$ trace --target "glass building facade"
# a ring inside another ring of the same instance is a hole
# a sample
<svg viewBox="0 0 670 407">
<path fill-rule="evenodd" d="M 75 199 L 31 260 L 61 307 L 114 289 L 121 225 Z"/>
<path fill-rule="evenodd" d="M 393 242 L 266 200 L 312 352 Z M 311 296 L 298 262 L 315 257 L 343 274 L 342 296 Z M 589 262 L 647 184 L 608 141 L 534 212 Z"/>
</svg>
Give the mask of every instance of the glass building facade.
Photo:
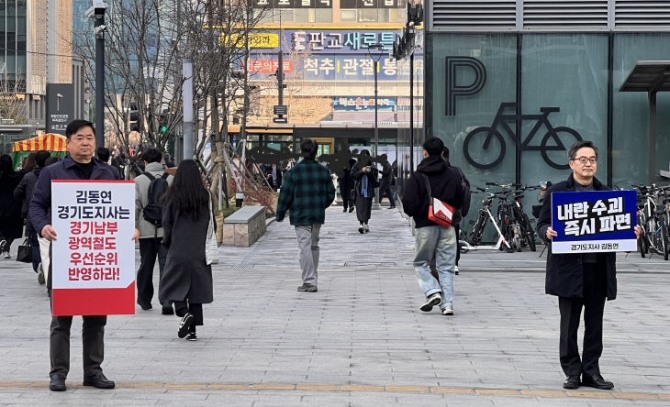
<svg viewBox="0 0 670 407">
<path fill-rule="evenodd" d="M 431 35 L 427 43 L 427 98 L 431 107 L 426 113 L 426 134 L 440 137 L 450 149 L 452 162 L 464 170 L 476 185 L 486 182 L 534 184 L 547 180 L 560 180 L 568 175 L 566 149 L 578 139 L 592 140 L 599 148 L 598 178 L 610 184 L 625 186 L 648 182 L 649 104 L 646 92 L 631 93 L 618 91 L 638 61 L 670 60 L 670 49 L 664 46 L 670 39 L 670 33 L 572 33 L 472 34 L 450 33 Z M 670 116 L 658 114 L 655 158 L 658 170 L 666 168 L 670 160 Z M 657 110 L 663 112 L 670 108 L 670 94 L 658 93 Z"/>
<path fill-rule="evenodd" d="M 664 114 L 670 107 L 670 94 L 658 92 L 656 100 L 655 136 L 650 136 L 650 97 L 647 91 L 629 92 L 620 90 L 637 64 L 646 61 L 667 62 L 670 71 L 670 2 L 607 0 L 587 0 L 576 2 L 541 0 L 432 0 L 424 3 L 426 13 L 422 55 L 423 77 L 416 78 L 409 89 L 415 105 L 409 129 L 404 122 L 398 134 L 398 165 L 401 184 L 422 159 L 421 145 L 427 137 L 438 136 L 450 150 L 450 161 L 465 172 L 473 187 L 484 187 L 486 183 L 534 185 L 544 181 L 559 182 L 569 177 L 567 150 L 576 140 L 592 140 L 599 148 L 597 178 L 611 186 L 627 187 L 654 182 L 668 183 L 659 173 L 670 166 L 670 115 Z M 525 197 L 526 209 L 538 203 L 533 192 Z M 479 195 L 473 195 L 473 209 L 478 207 Z M 476 216 L 477 210 L 472 210 L 468 218 Z"/>
</svg>

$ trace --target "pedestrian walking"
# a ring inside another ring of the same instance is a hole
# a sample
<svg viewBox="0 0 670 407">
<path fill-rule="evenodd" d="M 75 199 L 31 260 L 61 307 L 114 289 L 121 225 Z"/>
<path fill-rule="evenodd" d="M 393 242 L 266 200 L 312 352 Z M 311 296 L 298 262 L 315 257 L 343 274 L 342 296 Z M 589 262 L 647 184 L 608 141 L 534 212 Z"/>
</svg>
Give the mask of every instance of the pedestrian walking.
<svg viewBox="0 0 670 407">
<path fill-rule="evenodd" d="M 23 235 L 23 217 L 21 211 L 21 201 L 14 196 L 14 191 L 22 179 L 25 173 L 21 171 L 18 172 L 14 171 L 12 157 L 8 154 L 4 154 L 0 156 L 0 257 L 6 259 L 10 259 L 10 249 L 13 241 Z"/>
<path fill-rule="evenodd" d="M 196 326 L 204 325 L 203 304 L 213 303 L 213 285 L 211 265 L 207 264 L 205 253 L 211 214 L 209 193 L 205 187 L 201 174 L 195 161 L 189 159 L 181 162 L 177 168 L 173 183 L 164 197 L 164 206 L 162 223 L 163 231 L 163 242 L 168 249 L 165 267 L 159 286 L 159 301 L 163 304 L 174 304 L 175 314 L 181 318 L 176 336 L 192 341 L 197 341 Z"/>
<path fill-rule="evenodd" d="M 357 218 L 360 224 L 358 230 L 360 234 L 369 233 L 370 228 L 368 224 L 371 217 L 372 200 L 374 199 L 374 190 L 378 185 L 378 169 L 374 166 L 368 150 L 362 150 L 358 160 L 351 170 L 351 176 L 355 183 L 354 189 L 356 197 L 355 204 Z"/>
<path fill-rule="evenodd" d="M 353 159 L 349 159 L 348 164 L 343 168 L 341 173 L 338 177 L 338 182 L 343 205 L 343 212 L 352 212 L 354 209 L 354 201 L 355 193 L 351 191 L 353 190 L 354 184 L 353 180 L 351 176 L 351 170 L 353 166 L 357 161 Z"/>
<path fill-rule="evenodd" d="M 162 244 L 164 230 L 161 224 L 162 220 L 162 196 L 173 181 L 173 177 L 165 172 L 165 166 L 161 163 L 162 155 L 160 151 L 154 148 L 149 148 L 142 156 L 145 166 L 145 172 L 135 178 L 135 227 L 140 231 L 139 239 L 140 265 L 137 272 L 137 302 L 143 310 L 149 310 L 153 308 L 151 302 L 154 294 L 153 277 L 153 272 L 156 261 L 158 259 L 159 271 L 159 276 L 163 275 L 168 250 L 166 246 Z M 162 315 L 174 315 L 172 304 L 162 303 Z"/>
<path fill-rule="evenodd" d="M 454 226 L 460 222 L 460 216 L 458 212 L 462 205 L 463 193 L 458 172 L 443 160 L 442 155 L 444 144 L 439 138 L 430 138 L 423 143 L 423 159 L 407 182 L 401 201 L 405 213 L 414 219 L 415 227 L 415 253 L 413 264 L 419 286 L 426 298 L 420 310 L 428 313 L 437 305 L 444 315 L 454 315 L 454 301 L 453 282 L 458 241 Z M 443 227 L 428 219 L 428 207 L 433 196 L 457 209 L 452 218 L 452 227 Z M 430 263 L 434 256 L 439 280 L 431 274 Z M 428 194 L 427 182 L 433 195 Z"/>
<path fill-rule="evenodd" d="M 308 139 L 301 143 L 302 160 L 286 172 L 279 196 L 276 217 L 276 222 L 282 222 L 288 210 L 290 223 L 295 229 L 300 252 L 299 256 L 302 273 L 302 285 L 296 289 L 300 292 L 318 292 L 319 236 L 320 230 L 325 221 L 325 209 L 330 206 L 335 197 L 335 190 L 329 170 L 316 161 L 316 157 L 318 146 L 315 141 Z"/>
<path fill-rule="evenodd" d="M 582 385 L 602 389 L 612 389 L 615 385 L 610 381 L 605 380 L 601 374 L 599 362 L 603 349 L 603 317 L 606 300 L 613 300 L 617 297 L 616 253 L 591 253 L 553 254 L 551 248 L 551 240 L 558 234 L 551 226 L 551 199 L 544 199 L 537 226 L 538 234 L 544 238 L 548 248 L 545 289 L 546 294 L 557 296 L 560 315 L 560 327 L 559 356 L 562 369 L 566 377 L 563 388 L 568 389 L 577 389 Z M 554 184 L 547 193 L 548 198 L 555 192 L 574 192 L 606 190 L 610 189 L 596 178 L 598 150 L 592 141 L 579 141 L 571 146 L 568 152 L 569 165 L 572 172 L 566 181 Z M 582 311 L 584 311 L 584 334 L 583 351 L 580 359 L 578 343 L 578 332 Z M 638 237 L 640 232 L 638 225 L 635 230 Z"/>
<path fill-rule="evenodd" d="M 91 122 L 83 120 L 74 120 L 67 125 L 66 132 L 68 154 L 65 159 L 43 169 L 34 188 L 33 196 L 29 206 L 29 214 L 32 224 L 42 237 L 50 241 L 57 240 L 57 231 L 51 226 L 51 183 L 52 179 L 99 180 L 114 180 L 117 174 L 112 167 L 94 157 L 96 145 L 95 130 Z M 101 366 L 104 359 L 104 338 L 107 316 L 94 316 L 84 315 L 83 320 L 82 334 L 83 350 L 84 386 L 91 386 L 102 389 L 112 389 L 116 384 L 105 376 Z M 53 316 L 50 329 L 50 355 L 51 363 L 49 388 L 53 391 L 66 391 L 65 381 L 70 369 L 70 333 L 73 316 Z M 50 270 L 46 287 L 51 288 L 53 268 L 50 261 Z M 64 269 L 58 272 L 68 272 Z"/>
<path fill-rule="evenodd" d="M 42 150 L 35 153 L 35 168 L 24 176 L 14 191 L 14 197 L 22 202 L 22 215 L 25 220 L 26 234 L 31 243 L 32 253 L 32 266 L 34 271 L 38 273 L 37 278 L 39 284 L 45 284 L 45 278 L 44 271 L 41 265 L 40 244 L 39 246 L 38 235 L 30 219 L 28 210 L 35 186 L 42 170 L 45 167 L 46 161 L 51 155 L 47 150 Z"/>
<path fill-rule="evenodd" d="M 388 158 L 386 154 L 382 154 L 380 157 L 380 163 L 382 167 L 381 173 L 381 177 L 379 189 L 379 197 L 378 201 L 380 205 L 384 197 L 387 197 L 390 205 L 388 209 L 392 209 L 395 208 L 395 201 L 392 190 L 392 184 L 394 176 L 393 173 L 393 169 L 391 165 L 388 161 Z"/>
</svg>

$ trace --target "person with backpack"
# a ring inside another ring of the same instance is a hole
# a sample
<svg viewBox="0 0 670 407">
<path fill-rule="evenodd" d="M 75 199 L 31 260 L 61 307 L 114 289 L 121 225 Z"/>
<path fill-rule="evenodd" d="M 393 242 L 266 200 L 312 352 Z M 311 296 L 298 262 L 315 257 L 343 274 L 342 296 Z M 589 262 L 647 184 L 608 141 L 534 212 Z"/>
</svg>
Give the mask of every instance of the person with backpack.
<svg viewBox="0 0 670 407">
<path fill-rule="evenodd" d="M 450 156 L 450 151 L 446 145 L 443 149 L 443 158 L 448 166 L 452 168 L 458 172 L 460 176 L 460 181 L 463 194 L 462 205 L 460 209 L 459 209 L 461 217 L 464 218 L 469 212 L 471 201 L 471 196 L 470 183 L 461 169 L 461 168 L 451 165 L 449 158 Z M 457 246 L 457 252 L 455 264 L 455 274 L 458 275 L 459 271 L 458 266 L 461 253 L 461 247 L 459 243 Z M 454 226 L 456 234 L 457 240 L 458 241 L 460 237 L 460 223 Z"/>
<path fill-rule="evenodd" d="M 135 224 L 139 232 L 140 264 L 137 274 L 137 302 L 143 310 L 149 310 L 153 308 L 151 302 L 154 294 L 153 277 L 153 271 L 157 257 L 159 265 L 159 276 L 163 275 L 168 249 L 161 243 L 164 233 L 162 225 L 163 207 L 161 203 L 161 197 L 165 194 L 172 183 L 173 177 L 165 172 L 165 168 L 161 162 L 163 156 L 159 150 L 152 148 L 142 153 L 142 158 L 145 164 L 145 172 L 135 178 Z M 174 312 L 171 304 L 162 304 L 162 314 L 171 316 Z"/>
</svg>

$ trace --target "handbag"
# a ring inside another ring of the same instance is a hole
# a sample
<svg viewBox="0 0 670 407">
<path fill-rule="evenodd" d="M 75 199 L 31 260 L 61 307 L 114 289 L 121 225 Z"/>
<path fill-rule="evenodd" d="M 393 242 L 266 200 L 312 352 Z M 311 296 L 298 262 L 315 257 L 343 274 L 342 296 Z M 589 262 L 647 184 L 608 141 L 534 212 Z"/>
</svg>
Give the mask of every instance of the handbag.
<svg viewBox="0 0 670 407">
<path fill-rule="evenodd" d="M 455 208 L 451 205 L 437 198 L 432 197 L 432 193 L 429 180 L 425 174 L 421 174 L 425 182 L 429 199 L 427 219 L 443 227 L 450 227 L 451 225 L 453 216 L 455 212 Z"/>
<path fill-rule="evenodd" d="M 216 239 L 216 235 L 214 232 L 214 225 L 212 212 L 211 195 L 209 198 L 209 222 L 208 226 L 206 242 L 205 251 L 206 265 L 219 264 L 219 256 L 218 243 Z"/>
<path fill-rule="evenodd" d="M 26 238 L 20 246 L 19 244 L 16 260 L 20 262 L 28 263 L 32 263 L 32 246 L 29 238 Z"/>
</svg>

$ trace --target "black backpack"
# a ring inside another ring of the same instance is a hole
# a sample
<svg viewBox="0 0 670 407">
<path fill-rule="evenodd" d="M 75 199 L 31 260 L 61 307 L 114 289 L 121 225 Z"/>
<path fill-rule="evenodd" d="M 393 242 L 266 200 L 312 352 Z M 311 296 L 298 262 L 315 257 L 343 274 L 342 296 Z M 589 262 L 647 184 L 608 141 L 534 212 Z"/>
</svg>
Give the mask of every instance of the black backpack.
<svg viewBox="0 0 670 407">
<path fill-rule="evenodd" d="M 148 203 L 143 209 L 143 218 L 157 228 L 162 227 L 162 222 L 163 208 L 160 202 L 161 198 L 169 188 L 166 178 L 170 175 L 168 173 L 164 173 L 161 177 L 156 178 L 148 172 L 143 173 L 151 181 L 148 190 Z"/>
<path fill-rule="evenodd" d="M 464 218 L 468 213 L 470 208 L 471 200 L 471 195 L 470 184 L 462 171 L 459 167 L 452 167 L 457 170 L 460 175 L 461 179 L 461 186 L 463 193 L 462 205 L 461 210 L 461 214 Z"/>
</svg>

